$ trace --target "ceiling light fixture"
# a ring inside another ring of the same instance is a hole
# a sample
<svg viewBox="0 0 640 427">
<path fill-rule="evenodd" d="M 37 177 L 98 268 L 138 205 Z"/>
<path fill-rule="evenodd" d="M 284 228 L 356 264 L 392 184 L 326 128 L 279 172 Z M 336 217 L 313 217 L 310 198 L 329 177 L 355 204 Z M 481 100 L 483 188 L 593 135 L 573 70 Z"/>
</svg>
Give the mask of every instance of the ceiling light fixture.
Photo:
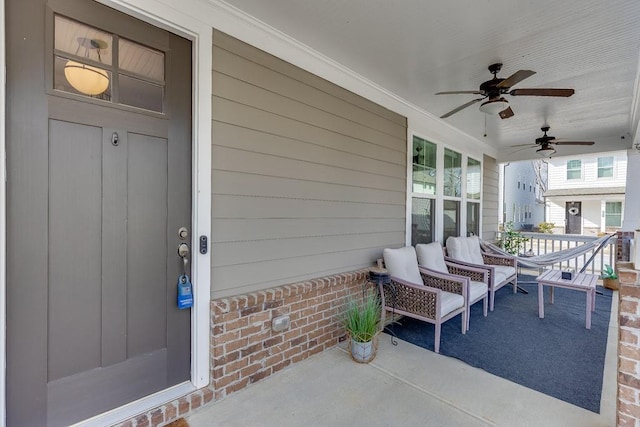
<svg viewBox="0 0 640 427">
<path fill-rule="evenodd" d="M 556 153 L 556 150 L 548 145 L 543 145 L 540 149 L 536 150 L 536 154 L 537 152 L 541 157 L 546 158 L 550 157 Z"/>
<path fill-rule="evenodd" d="M 479 108 L 480 111 L 486 114 L 495 115 L 509 107 L 509 103 L 502 97 L 495 99 L 491 99 L 482 103 Z"/>
<path fill-rule="evenodd" d="M 109 85 L 109 78 L 108 74 L 105 70 L 78 62 L 72 60 L 68 60 L 64 69 L 65 76 L 71 86 L 81 93 L 87 95 L 94 96 L 99 95 L 106 91 Z M 101 40 L 80 37 L 77 39 L 79 44 L 78 51 L 81 47 L 85 49 L 85 57 L 89 58 L 91 50 L 96 49 L 98 58 L 101 63 L 100 50 L 107 48 L 107 43 Z"/>
</svg>

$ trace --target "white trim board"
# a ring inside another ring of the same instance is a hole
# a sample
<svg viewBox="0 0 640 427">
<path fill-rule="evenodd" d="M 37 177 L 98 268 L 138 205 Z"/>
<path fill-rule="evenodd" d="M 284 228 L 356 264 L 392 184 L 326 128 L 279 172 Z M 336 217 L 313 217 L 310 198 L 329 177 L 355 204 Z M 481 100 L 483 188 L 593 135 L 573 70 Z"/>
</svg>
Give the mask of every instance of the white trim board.
<svg viewBox="0 0 640 427">
<path fill-rule="evenodd" d="M 5 127 L 6 117 L 6 68 L 5 1 L 0 0 L 0 181 L 0 293 L 0 426 L 6 426 L 6 210 L 7 206 L 6 201 L 6 184 L 7 180 L 6 159 L 6 143 L 5 139 L 6 133 Z"/>
</svg>

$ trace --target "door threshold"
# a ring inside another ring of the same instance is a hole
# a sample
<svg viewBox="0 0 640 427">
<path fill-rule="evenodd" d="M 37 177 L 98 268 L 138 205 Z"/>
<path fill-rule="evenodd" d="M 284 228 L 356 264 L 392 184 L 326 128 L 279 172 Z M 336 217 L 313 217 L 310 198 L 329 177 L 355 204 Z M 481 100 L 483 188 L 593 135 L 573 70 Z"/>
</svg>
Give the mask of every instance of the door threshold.
<svg viewBox="0 0 640 427">
<path fill-rule="evenodd" d="M 95 416 L 72 425 L 71 427 L 87 427 L 99 425 L 112 425 L 120 423 L 151 409 L 155 408 L 193 392 L 198 389 L 189 381 L 188 381 L 150 395 L 104 413 Z"/>
</svg>

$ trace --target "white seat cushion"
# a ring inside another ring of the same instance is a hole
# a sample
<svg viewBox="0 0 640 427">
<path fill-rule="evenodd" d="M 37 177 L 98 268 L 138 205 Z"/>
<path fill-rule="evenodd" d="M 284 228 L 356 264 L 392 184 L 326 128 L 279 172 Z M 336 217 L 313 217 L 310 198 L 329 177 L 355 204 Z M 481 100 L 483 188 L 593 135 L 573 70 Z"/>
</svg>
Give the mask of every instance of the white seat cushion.
<svg viewBox="0 0 640 427">
<path fill-rule="evenodd" d="M 455 237 L 451 236 L 447 239 L 446 244 L 448 255 L 457 260 L 480 265 L 484 264 L 481 252 L 479 240 L 477 236 L 465 237 Z"/>
<path fill-rule="evenodd" d="M 471 281 L 470 284 L 469 294 L 470 296 L 470 301 L 474 301 L 477 299 L 482 297 L 487 294 L 488 288 L 487 284 L 483 282 Z"/>
<path fill-rule="evenodd" d="M 499 284 L 503 282 L 508 278 L 516 274 L 515 268 L 510 266 L 506 266 L 496 265 L 495 268 L 495 274 L 494 283 Z"/>
<path fill-rule="evenodd" d="M 385 248 L 383 251 L 383 256 L 386 268 L 391 276 L 414 284 L 425 285 L 419 271 L 416 252 L 412 246 L 405 247 L 396 249 Z"/>
<path fill-rule="evenodd" d="M 440 317 L 443 317 L 449 313 L 463 306 L 464 304 L 464 299 L 461 295 L 443 291 L 440 293 L 441 299 L 441 304 Z"/>
<path fill-rule="evenodd" d="M 445 263 L 442 247 L 439 242 L 433 242 L 428 244 L 417 244 L 415 250 L 416 248 L 417 257 L 419 266 L 431 269 L 440 272 L 448 274 L 448 269 Z"/>
</svg>

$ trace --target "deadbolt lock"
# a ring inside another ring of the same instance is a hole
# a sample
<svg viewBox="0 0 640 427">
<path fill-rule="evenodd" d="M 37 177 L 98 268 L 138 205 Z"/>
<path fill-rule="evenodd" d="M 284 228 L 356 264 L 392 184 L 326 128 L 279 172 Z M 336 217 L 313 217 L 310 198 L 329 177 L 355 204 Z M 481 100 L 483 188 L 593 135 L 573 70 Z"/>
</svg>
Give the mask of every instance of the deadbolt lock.
<svg viewBox="0 0 640 427">
<path fill-rule="evenodd" d="M 189 234 L 188 229 L 185 227 L 180 227 L 178 231 L 178 235 L 181 240 L 185 240 L 188 238 Z"/>
</svg>

